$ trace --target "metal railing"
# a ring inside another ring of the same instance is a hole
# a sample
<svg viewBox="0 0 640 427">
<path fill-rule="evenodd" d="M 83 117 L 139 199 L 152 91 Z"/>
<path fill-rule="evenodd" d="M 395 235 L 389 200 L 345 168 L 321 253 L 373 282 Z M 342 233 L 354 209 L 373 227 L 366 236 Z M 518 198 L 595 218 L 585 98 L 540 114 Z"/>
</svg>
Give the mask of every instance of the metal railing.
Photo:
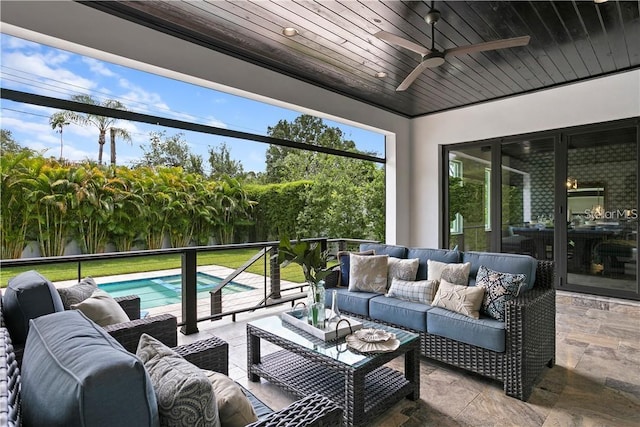
<svg viewBox="0 0 640 427">
<path fill-rule="evenodd" d="M 178 324 L 182 333 L 189 334 L 198 332 L 197 322 L 216 320 L 229 315 L 235 320 L 238 314 L 289 302 L 302 298 L 305 283 L 289 283 L 282 287 L 280 276 L 280 266 L 277 260 L 278 241 L 252 243 L 145 250 L 80 255 L 0 260 L 0 268 L 36 266 L 69 263 L 76 263 L 78 282 L 83 278 L 82 266 L 88 262 L 153 256 L 158 255 L 181 255 L 181 320 Z M 256 248 L 256 254 L 240 267 L 234 270 L 210 291 L 210 314 L 198 317 L 198 293 L 197 289 L 198 255 L 204 253 Z M 237 308 L 227 308 L 223 306 L 222 290 L 262 258 L 263 270 L 261 277 L 260 299 L 253 302 L 246 302 Z M 352 248 L 362 243 L 374 242 L 370 240 L 347 239 L 341 238 L 336 239 L 316 238 L 307 240 L 320 242 L 323 250 L 329 249 L 331 253 Z"/>
</svg>

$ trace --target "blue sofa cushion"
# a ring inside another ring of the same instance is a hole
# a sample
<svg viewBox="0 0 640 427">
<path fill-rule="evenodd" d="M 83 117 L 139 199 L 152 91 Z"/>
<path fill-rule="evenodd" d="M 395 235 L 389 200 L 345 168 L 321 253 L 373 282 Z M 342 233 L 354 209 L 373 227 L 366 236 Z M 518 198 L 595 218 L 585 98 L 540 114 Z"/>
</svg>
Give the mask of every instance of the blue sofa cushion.
<svg viewBox="0 0 640 427">
<path fill-rule="evenodd" d="M 470 284 L 474 285 L 478 270 L 481 265 L 499 272 L 515 274 L 526 274 L 526 279 L 521 288 L 521 292 L 532 289 L 535 282 L 535 278 L 537 265 L 537 260 L 531 256 L 515 254 L 473 252 L 464 252 L 461 262 L 471 262 Z"/>
<path fill-rule="evenodd" d="M 408 249 L 404 246 L 381 244 L 360 244 L 360 251 L 374 250 L 376 255 L 389 255 L 390 257 L 401 258 L 407 258 Z"/>
<path fill-rule="evenodd" d="M 32 320 L 26 344 L 22 366 L 22 401 L 29 403 L 22 406 L 23 425 L 34 426 L 94 426 L 99 427 L 126 426 L 159 426 L 156 396 L 149 377 L 141 361 L 134 355 L 128 352 L 114 339 L 80 312 L 73 310 L 46 315 Z"/>
<path fill-rule="evenodd" d="M 427 260 L 429 259 L 445 263 L 459 263 L 461 258 L 461 254 L 458 250 L 441 249 L 419 248 L 408 248 L 407 258 L 417 258 L 420 260 L 417 274 L 416 276 L 416 280 L 426 280 L 428 276 Z"/>
<path fill-rule="evenodd" d="M 25 343 L 29 329 L 29 321 L 40 316 L 65 310 L 61 298 L 54 286 L 50 281 L 34 270 L 22 273 L 10 279 L 3 297 L 3 316 L 14 345 Z"/>
<path fill-rule="evenodd" d="M 371 298 L 369 305 L 369 312 L 371 318 L 396 325 L 413 330 L 423 332 L 427 331 L 427 319 L 426 315 L 432 306 L 421 303 L 401 300 L 397 298 L 389 297 L 382 295 Z"/>
<path fill-rule="evenodd" d="M 337 292 L 337 300 L 338 310 L 342 312 L 344 311 L 363 316 L 369 316 L 369 300 L 374 297 L 382 295 L 380 293 L 364 292 L 351 292 L 345 288 L 338 288 L 338 289 L 331 290 Z M 326 306 L 331 308 L 332 300 L 332 296 L 333 292 L 325 292 L 325 298 Z"/>
<path fill-rule="evenodd" d="M 432 334 L 463 342 L 468 344 L 498 352 L 505 352 L 505 323 L 482 315 L 479 319 L 473 319 L 465 315 L 437 307 L 434 307 L 427 311 L 427 331 Z"/>
</svg>

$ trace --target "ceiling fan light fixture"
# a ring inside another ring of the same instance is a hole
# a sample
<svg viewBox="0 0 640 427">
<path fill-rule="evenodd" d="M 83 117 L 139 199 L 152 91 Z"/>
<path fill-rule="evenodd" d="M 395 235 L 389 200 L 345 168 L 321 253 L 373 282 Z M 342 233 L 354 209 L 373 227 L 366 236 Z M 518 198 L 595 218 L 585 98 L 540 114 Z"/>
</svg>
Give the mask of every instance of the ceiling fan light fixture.
<svg viewBox="0 0 640 427">
<path fill-rule="evenodd" d="M 282 34 L 287 37 L 293 37 L 299 34 L 298 30 L 296 28 L 292 27 L 286 27 L 282 29 Z"/>
</svg>

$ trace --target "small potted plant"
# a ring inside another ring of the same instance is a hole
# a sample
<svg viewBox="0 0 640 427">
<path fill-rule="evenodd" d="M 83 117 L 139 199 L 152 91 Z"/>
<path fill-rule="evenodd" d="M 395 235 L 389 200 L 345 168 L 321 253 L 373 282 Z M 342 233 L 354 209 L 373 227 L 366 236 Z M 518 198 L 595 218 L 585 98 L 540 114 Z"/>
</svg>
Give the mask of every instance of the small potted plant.
<svg viewBox="0 0 640 427">
<path fill-rule="evenodd" d="M 283 268 L 292 263 L 297 264 L 301 266 L 307 283 L 309 287 L 307 300 L 308 318 L 310 323 L 315 327 L 323 327 L 325 314 L 324 285 L 324 278 L 331 274 L 331 270 L 326 268 L 326 264 L 328 253 L 321 250 L 320 242 L 311 242 L 298 239 L 293 245 L 288 238 L 284 237 L 280 241 L 278 249 L 278 261 Z"/>
</svg>

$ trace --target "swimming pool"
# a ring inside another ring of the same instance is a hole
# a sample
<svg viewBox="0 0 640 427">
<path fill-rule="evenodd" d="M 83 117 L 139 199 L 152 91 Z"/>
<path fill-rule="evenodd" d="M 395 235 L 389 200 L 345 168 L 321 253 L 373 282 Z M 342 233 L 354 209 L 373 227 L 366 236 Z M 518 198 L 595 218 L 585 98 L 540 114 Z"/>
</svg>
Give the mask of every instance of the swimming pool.
<svg viewBox="0 0 640 427">
<path fill-rule="evenodd" d="M 156 277 L 100 284 L 99 288 L 104 290 L 114 297 L 133 295 L 138 295 L 141 300 L 141 309 L 147 309 L 181 302 L 181 275 L 172 275 L 168 276 Z M 207 298 L 211 295 L 208 292 L 224 280 L 220 278 L 204 273 L 198 271 L 197 276 L 197 290 L 198 298 Z M 255 288 L 235 282 L 231 282 L 222 289 L 223 295 L 249 291 Z"/>
</svg>

